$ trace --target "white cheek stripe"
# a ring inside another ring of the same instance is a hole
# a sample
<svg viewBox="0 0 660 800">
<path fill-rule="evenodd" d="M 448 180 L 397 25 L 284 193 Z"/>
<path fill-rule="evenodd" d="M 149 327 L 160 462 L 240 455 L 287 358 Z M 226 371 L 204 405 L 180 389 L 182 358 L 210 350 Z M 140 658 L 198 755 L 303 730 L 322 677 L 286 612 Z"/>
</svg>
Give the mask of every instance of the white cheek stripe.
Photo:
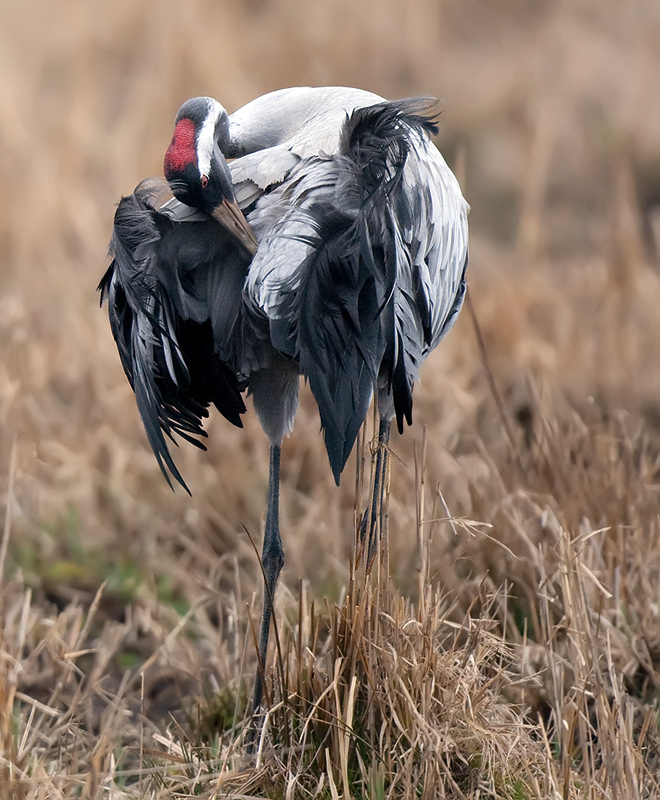
<svg viewBox="0 0 660 800">
<path fill-rule="evenodd" d="M 214 99 L 209 105 L 209 111 L 199 131 L 197 142 L 197 148 L 198 166 L 200 174 L 208 177 L 210 170 L 214 144 L 215 130 L 216 124 L 221 114 L 226 113 L 224 107 Z"/>
</svg>

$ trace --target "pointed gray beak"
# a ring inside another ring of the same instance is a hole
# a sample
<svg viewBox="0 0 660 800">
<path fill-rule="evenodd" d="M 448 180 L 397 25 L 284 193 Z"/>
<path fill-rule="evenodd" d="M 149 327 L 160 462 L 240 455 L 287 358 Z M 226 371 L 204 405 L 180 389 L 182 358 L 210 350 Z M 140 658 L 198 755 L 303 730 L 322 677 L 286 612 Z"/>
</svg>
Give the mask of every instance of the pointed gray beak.
<svg viewBox="0 0 660 800">
<path fill-rule="evenodd" d="M 256 251 L 258 244 L 256 238 L 250 226 L 235 200 L 224 199 L 212 212 L 212 216 L 235 236 L 245 249 L 253 255 Z"/>
</svg>

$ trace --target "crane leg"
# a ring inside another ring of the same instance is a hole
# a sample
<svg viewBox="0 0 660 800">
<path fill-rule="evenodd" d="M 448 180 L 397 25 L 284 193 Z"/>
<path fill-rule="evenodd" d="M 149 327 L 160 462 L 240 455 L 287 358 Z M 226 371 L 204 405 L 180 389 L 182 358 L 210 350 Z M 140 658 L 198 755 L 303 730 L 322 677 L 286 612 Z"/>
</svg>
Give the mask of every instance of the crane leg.
<svg viewBox="0 0 660 800">
<path fill-rule="evenodd" d="M 279 528 L 279 486 L 280 464 L 280 446 L 271 444 L 270 457 L 267 512 L 262 554 L 262 566 L 264 577 L 264 590 L 263 609 L 258 646 L 258 667 L 253 694 L 252 709 L 253 718 L 259 708 L 262 700 L 265 680 L 265 668 L 274 597 L 278 578 L 284 562 L 284 553 Z"/>
<path fill-rule="evenodd" d="M 374 487 L 370 514 L 365 514 L 361 527 L 360 535 L 363 542 L 368 527 L 368 534 L 367 563 L 370 564 L 376 552 L 377 538 L 377 529 L 381 537 L 385 529 L 386 519 L 385 496 L 387 472 L 388 448 L 391 424 L 389 420 L 381 418 L 379 428 L 374 479 Z"/>
</svg>

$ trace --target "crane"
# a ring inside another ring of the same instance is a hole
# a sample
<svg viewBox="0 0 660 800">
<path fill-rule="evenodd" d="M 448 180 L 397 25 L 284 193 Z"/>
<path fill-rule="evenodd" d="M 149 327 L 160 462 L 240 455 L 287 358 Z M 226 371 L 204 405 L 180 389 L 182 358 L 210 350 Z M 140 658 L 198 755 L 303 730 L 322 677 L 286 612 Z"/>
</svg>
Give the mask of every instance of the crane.
<svg viewBox="0 0 660 800">
<path fill-rule="evenodd" d="M 330 466 L 337 484 L 374 395 L 378 402 L 379 425 L 374 492 L 367 525 L 373 541 L 382 504 L 391 421 L 396 417 L 399 430 L 412 422 L 412 394 L 422 363 L 452 327 L 460 311 L 466 288 L 468 206 L 453 174 L 429 136 L 437 132 L 437 101 L 425 97 L 391 101 L 364 90 L 342 87 L 295 87 L 264 94 L 230 115 L 218 101 L 204 96 L 185 101 L 176 115 L 173 137 L 164 157 L 164 178 L 148 178 L 118 204 L 110 247 L 112 261 L 99 286 L 102 302 L 107 301 L 111 327 L 148 439 L 163 474 L 188 489 L 169 452 L 168 443 L 176 435 L 202 448 L 204 420 L 212 403 L 228 421 L 240 427 L 246 389 L 270 445 L 269 480 L 263 547 L 264 597 L 258 648 L 259 665 L 253 698 L 253 714 L 260 707 L 274 594 L 284 557 L 279 527 L 279 482 L 281 441 L 293 429 L 301 374 L 308 382 L 317 404 Z"/>
</svg>

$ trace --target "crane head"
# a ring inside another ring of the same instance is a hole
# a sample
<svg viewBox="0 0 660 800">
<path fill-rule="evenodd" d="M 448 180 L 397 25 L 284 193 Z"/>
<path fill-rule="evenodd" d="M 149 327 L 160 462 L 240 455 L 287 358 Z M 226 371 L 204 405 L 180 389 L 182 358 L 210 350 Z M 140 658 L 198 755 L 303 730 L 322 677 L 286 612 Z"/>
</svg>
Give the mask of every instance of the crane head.
<svg viewBox="0 0 660 800">
<path fill-rule="evenodd" d="M 255 253 L 257 245 L 256 239 L 235 198 L 230 173 L 222 151 L 228 147 L 229 139 L 228 115 L 223 106 L 212 98 L 200 97 L 185 101 L 176 115 L 174 133 L 164 159 L 164 174 L 175 197 L 181 202 L 206 212 L 227 228 L 249 252 Z"/>
</svg>

